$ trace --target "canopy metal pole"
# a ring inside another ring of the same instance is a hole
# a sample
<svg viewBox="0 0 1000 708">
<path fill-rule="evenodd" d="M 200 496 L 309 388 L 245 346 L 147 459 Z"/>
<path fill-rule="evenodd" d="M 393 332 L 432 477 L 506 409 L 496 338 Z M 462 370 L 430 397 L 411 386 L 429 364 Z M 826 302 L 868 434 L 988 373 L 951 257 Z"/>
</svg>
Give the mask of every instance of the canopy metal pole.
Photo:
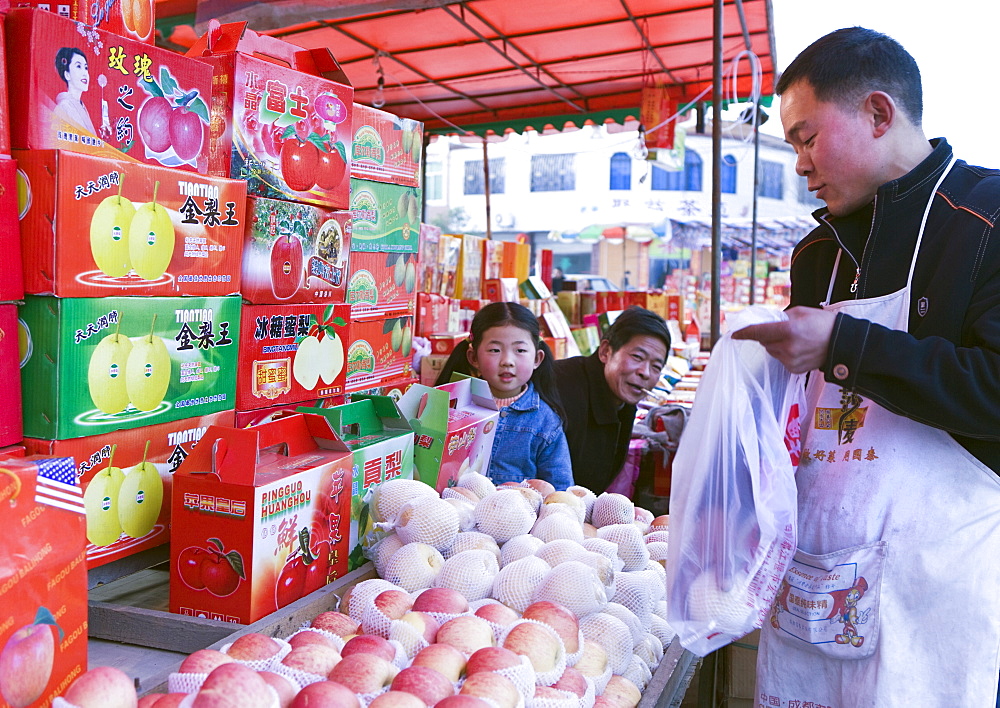
<svg viewBox="0 0 1000 708">
<path fill-rule="evenodd" d="M 712 190 L 712 246 L 711 299 L 711 343 L 713 347 L 720 337 L 721 305 L 720 277 L 721 271 L 721 171 L 722 89 L 723 84 L 722 69 L 723 11 L 723 0 L 714 0 L 713 25 L 713 90 L 712 151 L 713 155 Z"/>
<path fill-rule="evenodd" d="M 755 305 L 757 258 L 758 200 L 760 171 L 759 156 L 760 134 L 759 130 L 760 114 L 759 106 L 754 104 L 754 114 L 752 123 L 754 132 L 754 170 L 752 214 L 751 248 L 750 271 L 750 284 L 749 305 Z"/>
<path fill-rule="evenodd" d="M 485 235 L 488 240 L 492 240 L 492 227 L 491 208 L 490 185 L 490 178 L 488 152 L 488 140 L 484 134 L 482 143 L 483 147 L 483 162 L 484 184 L 485 206 L 486 226 Z"/>
</svg>

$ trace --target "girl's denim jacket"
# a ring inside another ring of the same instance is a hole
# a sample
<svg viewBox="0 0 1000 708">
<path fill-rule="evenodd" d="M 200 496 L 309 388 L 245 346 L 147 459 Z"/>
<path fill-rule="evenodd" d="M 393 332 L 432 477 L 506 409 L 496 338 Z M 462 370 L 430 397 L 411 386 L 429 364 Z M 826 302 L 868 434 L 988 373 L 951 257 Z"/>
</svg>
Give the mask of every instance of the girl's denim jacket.
<svg viewBox="0 0 1000 708">
<path fill-rule="evenodd" d="M 533 385 L 529 380 L 527 391 L 510 405 L 501 408 L 494 440 L 491 459 L 487 475 L 497 484 L 510 481 L 519 482 L 526 479 L 538 478 L 550 482 L 558 490 L 564 490 L 574 484 L 568 446 L 561 419 L 539 396 Z"/>
</svg>

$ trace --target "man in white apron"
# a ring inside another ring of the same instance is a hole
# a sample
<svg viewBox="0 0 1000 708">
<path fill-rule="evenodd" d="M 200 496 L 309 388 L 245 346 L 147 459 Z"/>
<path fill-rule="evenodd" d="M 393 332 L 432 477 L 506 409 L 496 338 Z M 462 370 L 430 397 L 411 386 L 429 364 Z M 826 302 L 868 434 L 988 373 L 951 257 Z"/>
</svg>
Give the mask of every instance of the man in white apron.
<svg viewBox="0 0 1000 708">
<path fill-rule="evenodd" d="M 956 161 L 944 139 L 926 140 L 921 127 L 922 102 L 919 72 L 911 56 L 891 38 L 860 27 L 827 34 L 801 53 L 784 72 L 777 88 L 785 137 L 798 154 L 796 168 L 827 207 L 815 213 L 820 225 L 796 247 L 792 262 L 792 300 L 788 322 L 750 326 L 734 338 L 757 339 L 793 373 L 809 372 L 807 417 L 802 422 L 802 457 L 796 475 L 799 497 L 798 550 L 762 632 L 758 660 L 757 705 L 763 708 L 815 708 L 910 707 L 985 708 L 995 706 L 1000 665 L 1000 372 L 1000 233 L 993 233 L 1000 211 L 1000 173 Z"/>
</svg>

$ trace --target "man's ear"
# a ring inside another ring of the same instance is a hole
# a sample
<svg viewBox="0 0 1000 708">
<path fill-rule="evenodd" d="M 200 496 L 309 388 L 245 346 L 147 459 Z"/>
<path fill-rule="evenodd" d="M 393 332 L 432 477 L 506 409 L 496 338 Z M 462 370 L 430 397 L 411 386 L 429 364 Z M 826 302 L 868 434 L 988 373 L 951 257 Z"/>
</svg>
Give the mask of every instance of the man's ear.
<svg viewBox="0 0 1000 708">
<path fill-rule="evenodd" d="M 865 102 L 865 109 L 872 120 L 873 136 L 877 138 L 881 137 L 891 129 L 897 118 L 897 109 L 891 96 L 881 91 L 875 91 L 868 96 Z"/>
<path fill-rule="evenodd" d="M 598 357 L 603 364 L 607 364 L 614 352 L 608 340 L 601 340 L 598 350 Z"/>
</svg>

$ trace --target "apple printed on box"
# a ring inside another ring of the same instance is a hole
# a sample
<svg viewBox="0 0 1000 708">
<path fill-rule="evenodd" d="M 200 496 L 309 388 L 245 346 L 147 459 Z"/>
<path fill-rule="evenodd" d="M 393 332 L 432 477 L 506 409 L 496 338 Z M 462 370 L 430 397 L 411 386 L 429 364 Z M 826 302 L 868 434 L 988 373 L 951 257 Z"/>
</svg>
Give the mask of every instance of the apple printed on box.
<svg viewBox="0 0 1000 708">
<path fill-rule="evenodd" d="M 346 300 L 352 307 L 352 315 L 359 316 L 379 314 L 384 316 L 394 313 L 413 313 L 417 295 L 415 291 L 417 254 L 406 252 L 370 252 L 362 251 L 351 254 L 350 276 L 347 283 Z"/>
<path fill-rule="evenodd" d="M 85 521 L 83 495 L 76 484 L 72 459 L 34 457 L 0 460 L 0 524 L 4 530 L 4 540 L 0 547 L 0 705 L 27 708 L 42 708 L 63 692 L 76 677 L 87 670 L 87 569 L 85 561 Z"/>
<path fill-rule="evenodd" d="M 380 317 L 353 317 L 350 327 L 350 336 L 347 354 L 345 390 L 349 393 L 356 392 L 409 378 L 413 375 L 411 351 L 412 347 L 412 315 Z"/>
<path fill-rule="evenodd" d="M 354 88 L 328 48 L 305 49 L 277 38 L 259 34 L 247 28 L 247 22 L 220 24 L 213 21 L 204 35 L 186 53 L 213 66 L 215 93 L 213 98 L 210 173 L 246 180 L 250 194 L 343 209 L 349 206 L 349 181 Z"/>
<path fill-rule="evenodd" d="M 343 395 L 345 388 L 350 307 L 342 304 L 333 305 L 299 304 L 295 305 L 247 305 L 243 306 L 236 391 L 236 406 L 240 411 L 302 402 Z"/>
<path fill-rule="evenodd" d="M 351 252 L 370 251 L 418 253 L 422 210 L 422 190 L 418 188 L 351 178 L 350 183 L 350 205 L 353 221 L 353 226 Z"/>
<path fill-rule="evenodd" d="M 364 548 L 376 541 L 373 518 L 369 506 L 372 494 L 377 487 L 389 479 L 413 479 L 413 430 L 400 412 L 392 398 L 387 396 L 360 396 L 349 403 L 329 409 L 300 408 L 299 411 L 316 413 L 328 419 L 332 428 L 353 452 L 353 469 L 351 485 L 351 520 L 349 570 L 353 570 L 365 563 Z"/>
<path fill-rule="evenodd" d="M 58 440 L 96 435 L 188 418 L 231 409 L 235 398 L 237 347 L 240 337 L 240 297 L 204 298 L 58 298 L 31 295 L 20 308 L 22 355 L 21 372 L 22 386 L 33 394 L 23 398 L 25 436 Z"/>
<path fill-rule="evenodd" d="M 234 418 L 233 410 L 95 436 L 66 440 L 24 439 L 27 454 L 72 458 L 76 461 L 76 480 L 83 491 L 87 520 L 87 567 L 93 568 L 169 542 L 170 507 L 173 473 L 211 425 L 232 426 Z"/>
<path fill-rule="evenodd" d="M 239 293 L 246 200 L 245 183 L 127 161 L 53 150 L 15 150 L 18 160 L 23 272 L 26 292 L 64 297 L 139 296 L 219 296 Z"/>
<path fill-rule="evenodd" d="M 204 173 L 208 170 L 209 141 L 208 132 L 212 85 L 212 67 L 170 51 L 83 24 L 43 10 L 22 8 L 12 10 L 7 17 L 7 54 L 19 60 L 7 62 L 12 147 L 23 149 L 62 149 Z"/>
<path fill-rule="evenodd" d="M 347 572 L 352 453 L 322 415 L 296 414 L 250 428 L 209 427 L 200 443 L 175 472 L 172 498 L 170 611 L 179 614 L 248 624 L 319 589 Z"/>
<path fill-rule="evenodd" d="M 418 187 L 421 185 L 421 155 L 423 147 L 423 124 L 416 120 L 400 117 L 386 111 L 359 104 L 353 104 L 353 138 L 351 144 L 351 177 Z"/>
<path fill-rule="evenodd" d="M 334 211 L 303 203 L 261 198 L 249 199 L 243 254 L 242 296 L 249 302 L 260 304 L 293 303 L 327 303 L 344 302 L 348 278 L 348 262 L 352 225 L 350 211 Z"/>
<path fill-rule="evenodd" d="M 401 412 L 409 421 L 414 431 L 414 459 L 418 478 L 440 492 L 456 484 L 459 478 L 468 471 L 486 474 L 491 456 L 499 412 L 487 382 L 480 379 L 465 377 L 458 380 L 433 388 L 419 384 L 413 386 L 403 395 L 398 404 Z"/>
</svg>

